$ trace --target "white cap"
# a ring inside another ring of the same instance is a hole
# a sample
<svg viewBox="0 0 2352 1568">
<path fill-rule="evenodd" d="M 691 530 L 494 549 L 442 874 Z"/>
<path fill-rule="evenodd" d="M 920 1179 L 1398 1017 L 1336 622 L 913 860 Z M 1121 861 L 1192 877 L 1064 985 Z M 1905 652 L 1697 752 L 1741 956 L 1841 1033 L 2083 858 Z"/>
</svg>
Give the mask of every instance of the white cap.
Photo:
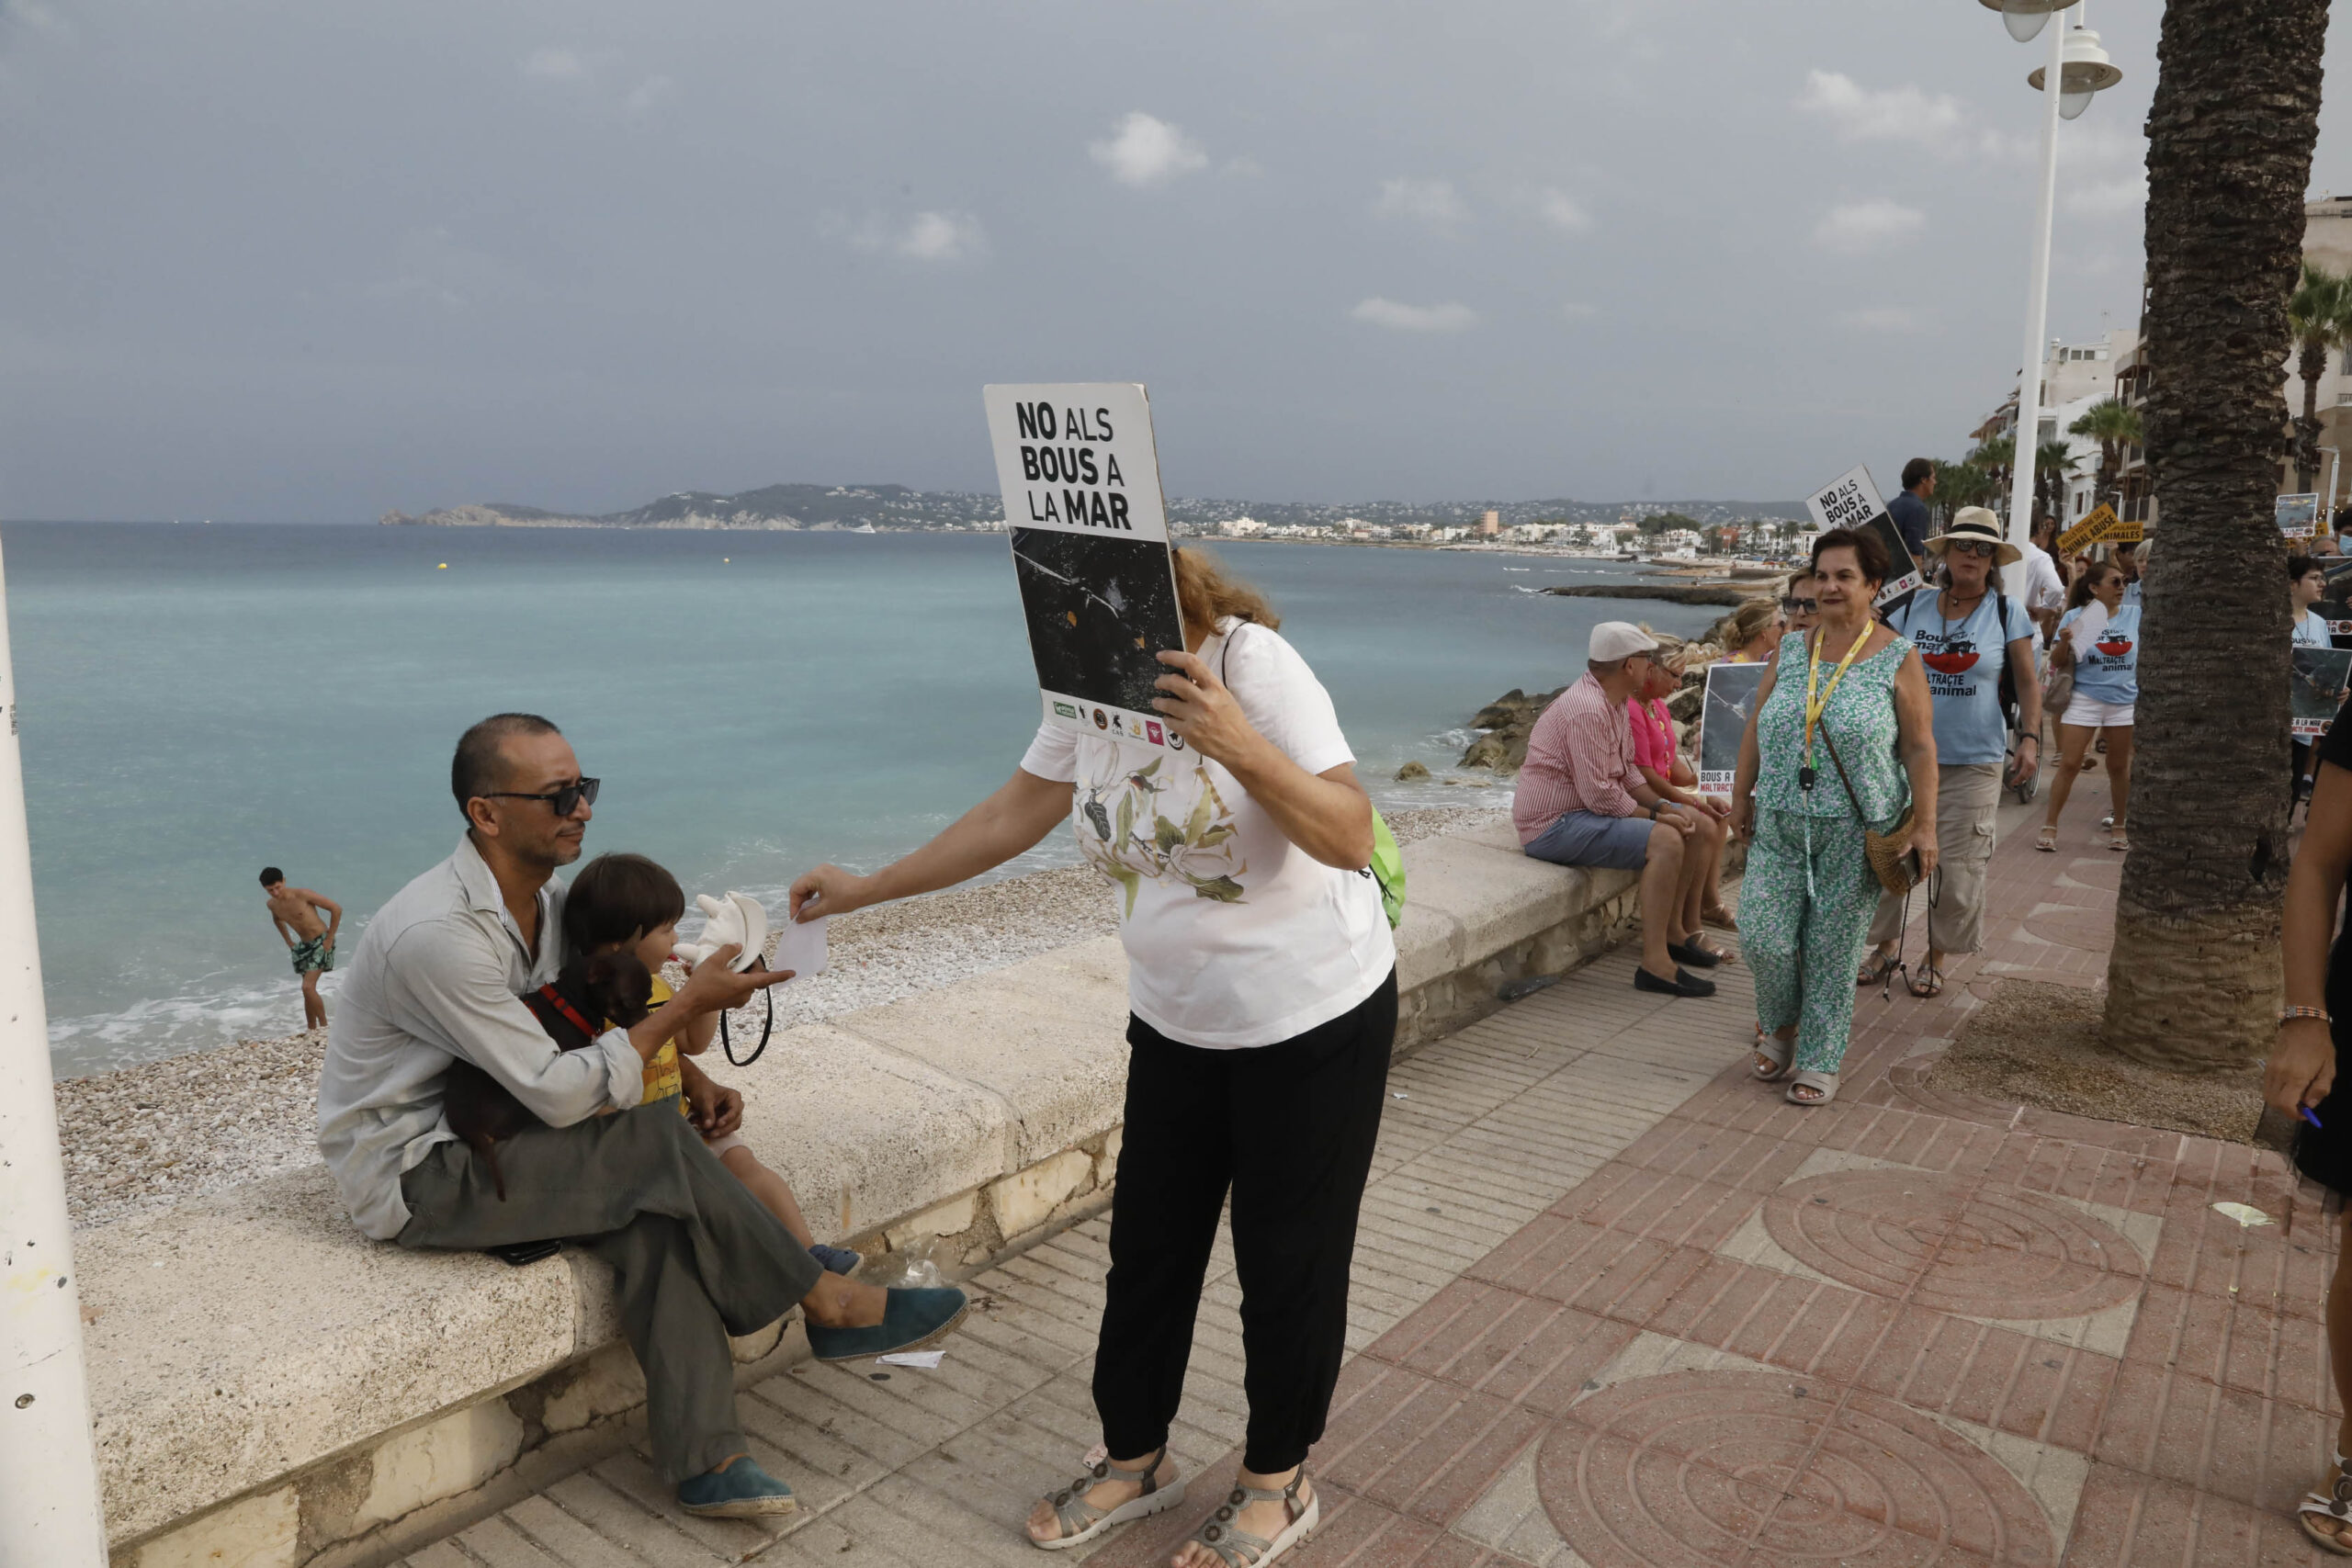
<svg viewBox="0 0 2352 1568">
<path fill-rule="evenodd" d="M 1601 663 L 1612 662 L 1634 654 L 1653 652 L 1660 647 L 1657 640 L 1636 625 L 1621 621 L 1609 621 L 1597 624 L 1591 630 L 1589 646 L 1589 661 Z"/>
</svg>

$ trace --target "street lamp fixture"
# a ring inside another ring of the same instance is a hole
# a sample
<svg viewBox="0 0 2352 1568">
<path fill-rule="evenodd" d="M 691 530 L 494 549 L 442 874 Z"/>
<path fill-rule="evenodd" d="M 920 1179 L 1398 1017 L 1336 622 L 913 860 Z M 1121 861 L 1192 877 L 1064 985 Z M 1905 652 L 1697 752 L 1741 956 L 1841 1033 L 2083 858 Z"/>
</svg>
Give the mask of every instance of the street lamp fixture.
<svg viewBox="0 0 2352 1568">
<path fill-rule="evenodd" d="M 2059 115 L 2069 121 L 2081 116 L 2095 94 L 2119 84 L 2123 74 L 2110 61 L 2095 30 L 2077 26 L 2066 36 L 2060 74 Z M 2029 85 L 2038 91 L 2044 88 L 2045 68 L 2037 68 L 2028 75 Z"/>
<path fill-rule="evenodd" d="M 2065 9 L 2071 0 L 1980 0 L 1986 7 L 2002 13 L 2005 26 L 2014 39 L 2020 42 L 2030 41 L 2039 35 L 2052 14 Z"/>
</svg>

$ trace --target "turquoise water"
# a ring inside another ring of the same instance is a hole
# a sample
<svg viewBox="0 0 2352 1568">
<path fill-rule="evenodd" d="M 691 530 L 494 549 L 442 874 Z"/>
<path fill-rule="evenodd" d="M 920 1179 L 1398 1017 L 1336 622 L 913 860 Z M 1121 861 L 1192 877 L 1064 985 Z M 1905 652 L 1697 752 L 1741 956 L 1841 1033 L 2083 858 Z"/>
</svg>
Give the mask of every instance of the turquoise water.
<svg viewBox="0 0 2352 1568">
<path fill-rule="evenodd" d="M 465 724 L 501 708 L 538 711 L 560 724 L 604 787 L 588 844 L 652 853 L 696 890 L 735 886 L 777 902 L 793 874 L 822 858 L 865 869 L 922 840 L 1010 773 L 1037 720 L 1034 679 L 1002 536 L 776 534 L 137 525 L 11 525 L 3 531 L 48 1001 L 58 1072 L 75 1075 L 300 1026 L 300 1003 L 255 882 L 265 863 L 346 905 L 345 950 L 369 910 L 453 847 L 461 824 L 447 788 L 449 750 Z M 1613 566 L 1424 551 L 1233 543 L 1222 553 L 1272 594 L 1293 638 L 1331 691 L 1365 775 L 1383 805 L 1458 804 L 1493 796 L 1387 781 L 1408 758 L 1443 770 L 1467 739 L 1457 727 L 1503 689 L 1555 685 L 1579 669 L 1592 622 L 1632 614 L 1668 631 L 1697 630 L 1716 611 L 1562 599 L 1524 592 L 1545 582 L 1626 576 Z M 1073 859 L 1057 834 L 1033 863 Z"/>
</svg>

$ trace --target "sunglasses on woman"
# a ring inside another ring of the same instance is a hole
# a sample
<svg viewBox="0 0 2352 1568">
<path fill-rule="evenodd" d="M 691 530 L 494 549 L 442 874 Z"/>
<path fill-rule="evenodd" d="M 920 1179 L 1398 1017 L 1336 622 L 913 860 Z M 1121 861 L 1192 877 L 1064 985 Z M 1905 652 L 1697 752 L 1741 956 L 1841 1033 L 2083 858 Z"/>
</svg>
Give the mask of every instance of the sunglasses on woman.
<svg viewBox="0 0 2352 1568">
<path fill-rule="evenodd" d="M 540 801 L 549 804 L 555 817 L 569 818 L 583 800 L 593 807 L 597 797 L 601 780 L 584 776 L 546 794 L 529 794 L 515 792 L 487 792 L 484 798 L 510 798 Z"/>
<path fill-rule="evenodd" d="M 1781 607 L 1783 613 L 1792 615 L 1813 614 L 1817 613 L 1817 601 L 1813 598 L 1784 597 L 1781 602 Z"/>
<path fill-rule="evenodd" d="M 1948 549 L 1973 557 L 1989 558 L 1996 554 L 1997 547 L 1991 543 L 1980 541 L 1955 541 L 1948 546 Z"/>
</svg>

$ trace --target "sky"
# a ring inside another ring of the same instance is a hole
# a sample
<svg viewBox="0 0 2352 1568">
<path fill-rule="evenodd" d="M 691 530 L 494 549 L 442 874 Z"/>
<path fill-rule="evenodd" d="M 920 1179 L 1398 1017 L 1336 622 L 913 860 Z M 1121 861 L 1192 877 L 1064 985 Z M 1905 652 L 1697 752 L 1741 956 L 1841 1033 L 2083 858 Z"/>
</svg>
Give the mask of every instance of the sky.
<svg viewBox="0 0 2352 1568">
<path fill-rule="evenodd" d="M 2023 81 L 2042 56 L 1970 0 L 1475 0 L 785 3 L 452 0 L 0 0 L 0 517 L 353 522 L 477 500 L 609 512 L 674 491 L 809 481 L 993 489 L 978 389 L 989 381 L 1140 380 L 1149 387 L 1167 491 L 1269 501 L 1792 498 L 1865 461 L 1886 486 L 1911 455 L 1957 456 L 2016 378 L 2041 98 Z M 2094 0 L 2091 17 L 2125 78 L 2063 131 L 2050 333 L 2081 339 L 2135 320 L 2157 0 Z M 2330 105 L 2312 189 L 2352 191 L 2352 122 Z"/>
</svg>

